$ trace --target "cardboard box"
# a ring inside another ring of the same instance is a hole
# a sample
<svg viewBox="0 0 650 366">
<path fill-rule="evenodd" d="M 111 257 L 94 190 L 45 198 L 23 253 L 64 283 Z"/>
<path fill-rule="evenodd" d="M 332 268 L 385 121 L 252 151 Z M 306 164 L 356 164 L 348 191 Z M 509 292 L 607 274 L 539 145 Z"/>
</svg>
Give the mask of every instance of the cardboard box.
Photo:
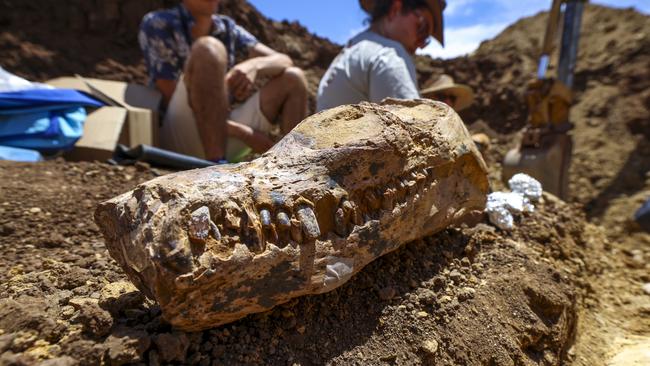
<svg viewBox="0 0 650 366">
<path fill-rule="evenodd" d="M 86 92 L 107 103 L 111 108 L 105 110 L 101 108 L 89 114 L 84 131 L 84 137 L 75 145 L 87 152 L 95 143 L 99 154 L 103 156 L 108 143 L 107 138 L 115 139 L 112 143 L 113 149 L 118 142 L 131 147 L 143 144 L 158 146 L 159 126 L 158 108 L 161 102 L 161 96 L 159 92 L 150 88 L 140 85 L 122 82 L 89 78 L 78 77 L 61 77 L 47 81 L 47 84 L 57 87 L 74 89 Z M 100 128 L 94 124 L 101 123 L 99 122 L 111 125 Z M 115 136 L 114 129 L 119 127 L 121 131 Z M 79 145 L 85 138 L 84 145 Z M 123 112 L 116 112 L 121 108 Z M 93 127 L 88 126 L 89 122 Z"/>
<path fill-rule="evenodd" d="M 120 107 L 114 107 L 110 106 L 100 108 L 89 114 L 84 124 L 84 134 L 75 145 L 74 149 L 65 153 L 66 159 L 76 161 L 92 161 L 96 160 L 103 161 L 112 158 L 114 149 L 118 143 L 125 143 L 126 138 L 125 133 L 127 129 L 123 128 L 127 120 L 127 109 Z"/>
</svg>

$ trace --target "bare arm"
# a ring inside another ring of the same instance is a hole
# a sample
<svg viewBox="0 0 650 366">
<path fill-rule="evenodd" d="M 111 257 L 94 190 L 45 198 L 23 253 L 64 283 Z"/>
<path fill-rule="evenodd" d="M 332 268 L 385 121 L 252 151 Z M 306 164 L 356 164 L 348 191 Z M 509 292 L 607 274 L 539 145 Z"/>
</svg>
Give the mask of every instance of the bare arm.
<svg viewBox="0 0 650 366">
<path fill-rule="evenodd" d="M 250 58 L 241 64 L 249 63 L 255 65 L 258 71 L 258 76 L 276 76 L 288 68 L 294 65 L 290 57 L 282 53 L 276 51 L 261 43 L 258 43 L 250 49 L 249 54 Z"/>
<path fill-rule="evenodd" d="M 226 79 L 229 91 L 237 100 L 242 101 L 251 96 L 255 81 L 258 76 L 263 76 L 274 77 L 280 74 L 287 68 L 293 66 L 292 60 L 285 54 L 279 53 L 260 43 L 258 43 L 249 50 L 249 59 L 234 66 L 227 74 Z"/>
</svg>

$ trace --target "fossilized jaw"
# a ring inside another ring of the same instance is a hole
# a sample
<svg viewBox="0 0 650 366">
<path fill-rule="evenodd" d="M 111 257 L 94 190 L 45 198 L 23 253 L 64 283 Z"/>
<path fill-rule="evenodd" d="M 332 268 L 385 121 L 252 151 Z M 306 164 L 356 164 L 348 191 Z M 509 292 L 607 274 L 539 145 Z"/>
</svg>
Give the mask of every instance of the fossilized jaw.
<svg viewBox="0 0 650 366">
<path fill-rule="evenodd" d="M 453 145 L 454 141 L 471 144 L 469 136 L 457 116 L 446 107 L 433 103 L 390 102 L 384 106 L 362 105 L 337 108 L 309 117 L 272 150 L 250 163 L 178 173 L 158 178 L 99 207 L 95 218 L 104 231 L 111 253 L 138 285 L 161 303 L 165 317 L 172 323 L 188 329 L 196 329 L 237 319 L 247 312 L 260 311 L 299 295 L 327 291 L 337 287 L 371 260 L 409 241 L 440 229 L 469 210 L 482 208 L 487 190 L 484 164 L 471 145 L 462 148 Z M 211 293 L 211 311 L 203 311 L 204 325 L 191 325 L 192 301 L 202 304 L 201 295 Z M 433 123 L 446 118 L 452 126 L 437 126 Z"/>
</svg>

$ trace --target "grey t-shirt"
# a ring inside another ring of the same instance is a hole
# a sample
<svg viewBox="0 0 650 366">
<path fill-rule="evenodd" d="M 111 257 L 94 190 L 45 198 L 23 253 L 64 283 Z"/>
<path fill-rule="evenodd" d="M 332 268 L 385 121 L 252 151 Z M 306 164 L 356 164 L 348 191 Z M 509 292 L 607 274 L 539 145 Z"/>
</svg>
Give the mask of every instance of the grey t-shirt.
<svg viewBox="0 0 650 366">
<path fill-rule="evenodd" d="M 345 104 L 354 104 L 363 101 L 378 102 L 387 97 L 406 99 L 414 99 L 420 97 L 417 86 L 416 72 L 413 58 L 400 43 L 382 36 L 369 30 L 367 30 L 353 37 L 332 63 L 320 82 L 317 97 L 317 110 L 319 111 Z"/>
</svg>

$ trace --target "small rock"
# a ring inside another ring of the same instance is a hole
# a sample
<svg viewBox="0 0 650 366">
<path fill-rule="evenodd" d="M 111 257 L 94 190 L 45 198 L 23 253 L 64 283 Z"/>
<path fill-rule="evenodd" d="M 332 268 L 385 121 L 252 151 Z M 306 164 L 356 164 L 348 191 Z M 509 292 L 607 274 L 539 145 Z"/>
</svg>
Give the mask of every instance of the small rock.
<svg viewBox="0 0 650 366">
<path fill-rule="evenodd" d="M 459 283 L 463 278 L 464 276 L 457 270 L 455 269 L 451 271 L 449 275 L 450 279 L 456 283 Z"/>
<path fill-rule="evenodd" d="M 426 290 L 422 291 L 418 296 L 418 301 L 423 304 L 432 305 L 435 301 L 436 297 L 435 293 L 431 290 Z"/>
<path fill-rule="evenodd" d="M 646 262 L 642 253 L 635 253 L 628 264 L 629 267 L 637 269 L 641 269 L 645 267 L 646 263 Z"/>
<path fill-rule="evenodd" d="M 109 283 L 103 287 L 99 295 L 99 305 L 109 311 L 113 314 L 117 314 L 121 310 L 125 309 L 136 308 L 144 302 L 144 296 L 132 283 L 125 281 L 119 281 L 117 282 Z"/>
<path fill-rule="evenodd" d="M 111 365 L 122 365 L 128 363 L 135 363 L 143 360 L 143 355 L 149 348 L 151 344 L 151 340 L 147 333 L 144 331 L 135 330 L 126 328 L 116 329 L 105 341 L 103 345 L 108 351 L 107 355 Z"/>
<path fill-rule="evenodd" d="M 467 257 L 463 257 L 461 260 L 461 265 L 465 267 L 469 267 L 471 266 L 471 262 Z"/>
<path fill-rule="evenodd" d="M 165 333 L 157 335 L 154 339 L 154 343 L 156 344 L 161 361 L 163 362 L 184 361 L 186 356 L 190 341 L 186 334 L 182 332 L 174 332 L 172 333 Z"/>
<path fill-rule="evenodd" d="M 40 363 L 39 362 L 39 366 L 74 366 L 79 365 L 79 362 L 73 358 L 68 356 L 62 356 L 64 357 L 59 357 L 51 359 L 46 360 Z"/>
<path fill-rule="evenodd" d="M 109 312 L 99 307 L 97 299 L 83 298 L 74 298 L 69 301 L 69 305 L 75 308 L 79 313 L 72 320 L 83 325 L 85 331 L 100 336 L 104 336 L 109 333 L 113 325 L 113 318 Z"/>
<path fill-rule="evenodd" d="M 443 304 L 447 303 L 452 301 L 452 298 L 450 296 L 444 295 L 446 296 L 442 296 L 439 300 L 440 303 Z"/>
<path fill-rule="evenodd" d="M 29 209 L 29 213 L 33 214 L 37 214 L 42 212 L 42 209 L 38 207 L 34 207 Z"/>
<path fill-rule="evenodd" d="M 645 283 L 642 287 L 643 291 L 648 295 L 650 295 L 650 283 Z"/>
<path fill-rule="evenodd" d="M 424 311 L 420 311 L 416 313 L 416 316 L 419 318 L 425 318 L 429 316 L 430 315 L 426 312 Z"/>
<path fill-rule="evenodd" d="M 458 293 L 458 297 L 459 301 L 464 301 L 470 299 L 474 297 L 476 290 L 470 287 L 463 287 Z"/>
<path fill-rule="evenodd" d="M 53 234 L 38 239 L 37 246 L 41 248 L 53 248 L 62 247 L 65 243 L 65 239 L 62 234 L 57 233 L 53 233 Z"/>
<path fill-rule="evenodd" d="M 6 334 L 0 335 L 0 354 L 4 353 L 6 351 L 12 346 L 13 340 L 15 338 L 15 334 L 13 333 L 10 333 Z"/>
<path fill-rule="evenodd" d="M 10 223 L 7 223 L 3 225 L 0 225 L 0 236 L 8 236 L 12 234 L 16 231 L 16 229 L 14 225 Z"/>
<path fill-rule="evenodd" d="M 395 296 L 397 292 L 394 287 L 390 286 L 382 288 L 379 292 L 379 297 L 383 300 L 385 301 L 390 300 Z"/>
<path fill-rule="evenodd" d="M 429 355 L 435 355 L 438 349 L 439 345 L 437 341 L 433 339 L 432 339 L 424 341 L 421 345 L 421 350 Z"/>
</svg>

